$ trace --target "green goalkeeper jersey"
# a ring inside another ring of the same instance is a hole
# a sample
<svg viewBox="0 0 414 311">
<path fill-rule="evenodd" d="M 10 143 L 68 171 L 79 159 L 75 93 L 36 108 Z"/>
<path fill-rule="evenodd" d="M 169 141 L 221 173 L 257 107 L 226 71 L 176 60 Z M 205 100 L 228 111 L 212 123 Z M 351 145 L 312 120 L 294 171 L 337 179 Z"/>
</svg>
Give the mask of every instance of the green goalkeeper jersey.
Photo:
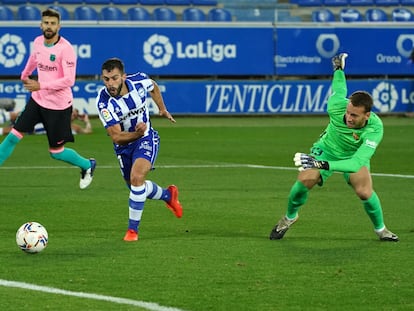
<svg viewBox="0 0 414 311">
<path fill-rule="evenodd" d="M 315 145 L 323 150 L 325 155 L 322 157 L 329 161 L 330 170 L 344 172 L 357 172 L 363 166 L 369 167 L 370 160 L 383 137 L 383 125 L 381 119 L 372 111 L 366 125 L 362 128 L 356 129 L 348 128 L 345 122 L 345 118 L 346 108 L 349 101 L 347 98 L 347 87 L 345 74 L 341 69 L 334 72 L 332 83 L 332 95 L 329 97 L 327 110 L 330 118 L 329 124 Z"/>
</svg>

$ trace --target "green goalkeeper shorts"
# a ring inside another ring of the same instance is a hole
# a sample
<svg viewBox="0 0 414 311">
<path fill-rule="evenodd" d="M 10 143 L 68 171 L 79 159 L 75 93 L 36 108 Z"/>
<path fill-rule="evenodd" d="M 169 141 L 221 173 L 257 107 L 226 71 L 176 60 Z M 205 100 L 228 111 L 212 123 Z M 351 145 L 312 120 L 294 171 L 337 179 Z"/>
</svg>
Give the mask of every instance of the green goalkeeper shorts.
<svg viewBox="0 0 414 311">
<path fill-rule="evenodd" d="M 346 159 L 342 158 L 335 157 L 329 153 L 329 151 L 324 144 L 320 142 L 316 142 L 312 147 L 310 153 L 315 159 L 325 161 L 335 161 L 344 160 Z M 317 184 L 321 187 L 326 181 L 334 172 L 335 171 L 329 170 L 320 170 L 321 180 L 322 181 Z M 343 176 L 347 183 L 349 184 L 349 180 L 352 173 L 344 172 L 343 171 Z M 362 166 L 366 166 L 370 171 L 370 162 L 368 161 Z"/>
</svg>

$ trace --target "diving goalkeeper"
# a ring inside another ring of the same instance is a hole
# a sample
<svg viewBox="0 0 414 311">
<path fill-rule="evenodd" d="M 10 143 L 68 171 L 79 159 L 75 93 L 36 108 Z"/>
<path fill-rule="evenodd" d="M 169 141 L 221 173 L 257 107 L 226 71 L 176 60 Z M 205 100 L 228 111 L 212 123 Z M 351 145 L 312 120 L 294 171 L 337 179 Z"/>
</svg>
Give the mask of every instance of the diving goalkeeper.
<svg viewBox="0 0 414 311">
<path fill-rule="evenodd" d="M 361 201 L 363 206 L 373 225 L 375 232 L 381 241 L 399 241 L 398 236 L 387 229 L 384 223 L 382 208 L 379 198 L 373 188 L 370 172 L 370 161 L 383 137 L 383 124 L 379 117 L 371 111 L 373 100 L 370 94 L 364 91 L 356 91 L 347 99 L 347 85 L 344 71 L 347 54 L 343 53 L 335 56 L 332 60 L 334 70 L 332 84 L 332 94 L 328 100 L 327 111 L 331 121 L 311 149 L 310 154 L 296 153 L 294 157 L 295 165 L 299 167 L 298 177 L 290 191 L 286 213 L 273 228 L 270 234 L 270 240 L 282 239 L 287 231 L 298 219 L 298 212 L 301 206 L 306 203 L 309 191 L 316 185 L 322 186 L 334 172 L 342 172 L 346 181 L 353 189 Z"/>
</svg>

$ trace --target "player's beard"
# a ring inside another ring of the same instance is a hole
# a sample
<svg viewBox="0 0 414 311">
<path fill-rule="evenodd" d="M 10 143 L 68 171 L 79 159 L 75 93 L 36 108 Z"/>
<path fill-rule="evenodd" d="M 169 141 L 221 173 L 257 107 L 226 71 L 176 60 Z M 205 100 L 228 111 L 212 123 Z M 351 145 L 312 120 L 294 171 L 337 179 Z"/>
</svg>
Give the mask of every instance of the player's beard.
<svg viewBox="0 0 414 311">
<path fill-rule="evenodd" d="M 118 88 L 112 87 L 108 89 L 108 91 L 112 97 L 118 97 L 120 95 L 122 88 L 123 83 L 122 82 Z"/>
<path fill-rule="evenodd" d="M 47 29 L 43 31 L 43 34 L 44 38 L 48 40 L 51 39 L 57 35 L 57 32 L 54 32 L 49 29 Z"/>
</svg>

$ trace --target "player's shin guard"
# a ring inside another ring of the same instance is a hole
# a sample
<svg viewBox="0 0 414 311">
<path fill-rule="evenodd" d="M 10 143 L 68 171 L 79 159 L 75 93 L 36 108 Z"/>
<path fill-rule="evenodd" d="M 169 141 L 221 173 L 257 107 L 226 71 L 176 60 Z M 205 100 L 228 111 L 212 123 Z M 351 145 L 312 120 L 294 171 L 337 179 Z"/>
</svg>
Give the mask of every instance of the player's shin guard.
<svg viewBox="0 0 414 311">
<path fill-rule="evenodd" d="M 286 215 L 289 219 L 293 219 L 296 217 L 301 206 L 306 202 L 308 195 L 309 190 L 308 189 L 302 182 L 298 181 L 297 180 L 293 186 L 292 186 L 288 199 L 288 206 Z"/>
<path fill-rule="evenodd" d="M 2 165 L 7 158 L 12 154 L 15 148 L 15 147 L 23 137 L 23 135 L 17 131 L 13 129 L 6 137 L 0 145 L 0 165 Z"/>
<path fill-rule="evenodd" d="M 140 186 L 135 186 L 131 185 L 131 189 L 129 197 L 129 216 L 128 229 L 135 230 L 133 231 L 138 231 L 138 229 L 142 215 L 146 198 L 145 184 Z"/>
<path fill-rule="evenodd" d="M 63 148 L 56 151 L 57 150 L 50 150 L 50 154 L 53 159 L 59 160 L 81 168 L 81 169 L 86 170 L 90 168 L 91 167 L 90 160 L 85 158 L 81 156 L 74 150 L 70 148 L 62 147 Z"/>
<path fill-rule="evenodd" d="M 385 227 L 384 221 L 383 218 L 383 214 L 381 204 L 379 198 L 376 193 L 377 192 L 373 192 L 371 196 L 368 200 L 362 200 L 363 205 L 365 210 L 374 226 L 375 229 L 381 229 Z"/>
</svg>

